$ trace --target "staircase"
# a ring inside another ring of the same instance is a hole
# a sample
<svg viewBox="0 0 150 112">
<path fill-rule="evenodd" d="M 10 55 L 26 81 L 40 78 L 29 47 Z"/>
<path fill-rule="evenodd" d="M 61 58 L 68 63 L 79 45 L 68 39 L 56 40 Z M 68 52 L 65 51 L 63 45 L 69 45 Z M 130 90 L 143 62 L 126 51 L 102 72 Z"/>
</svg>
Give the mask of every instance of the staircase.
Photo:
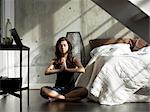
<svg viewBox="0 0 150 112">
<path fill-rule="evenodd" d="M 127 0 L 139 8 L 141 9 L 139 10 L 142 10 L 144 12 L 149 16 L 150 16 L 150 0 Z"/>
<path fill-rule="evenodd" d="M 142 8 L 138 7 L 138 5 L 134 3 L 136 2 L 131 2 L 132 0 L 129 1 L 130 0 L 91 0 L 94 2 L 102 8 L 107 12 L 113 17 L 115 18 L 125 26 L 128 28 L 140 37 L 144 39 L 146 42 L 150 43 L 150 14 L 149 10 L 145 10 Z M 145 0 L 148 1 L 150 0 Z M 134 0 L 132 1 L 136 1 Z"/>
</svg>

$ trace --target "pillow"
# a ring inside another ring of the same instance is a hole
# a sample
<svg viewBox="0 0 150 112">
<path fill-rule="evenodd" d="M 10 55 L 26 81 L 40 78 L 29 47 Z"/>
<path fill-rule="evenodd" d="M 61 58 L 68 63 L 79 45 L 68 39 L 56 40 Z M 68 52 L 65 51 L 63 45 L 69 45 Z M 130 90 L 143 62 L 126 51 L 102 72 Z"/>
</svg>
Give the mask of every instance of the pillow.
<svg viewBox="0 0 150 112">
<path fill-rule="evenodd" d="M 94 48 L 90 53 L 91 57 L 97 56 L 96 57 L 99 55 L 103 56 L 114 55 L 119 55 L 124 54 L 131 53 L 130 46 L 129 44 L 125 44 L 121 43 L 119 44 L 113 44 L 105 45 L 98 47 Z"/>
<path fill-rule="evenodd" d="M 139 52 L 146 53 L 150 53 L 150 46 L 146 46 L 148 47 L 144 47 L 137 51 Z"/>
<path fill-rule="evenodd" d="M 133 51 L 137 51 L 142 48 L 148 46 L 148 43 L 143 40 L 144 39 L 139 38 L 137 39 L 130 39 L 131 50 Z"/>
<path fill-rule="evenodd" d="M 91 49 L 91 50 L 95 48 L 96 47 L 104 45 L 113 44 L 121 43 L 130 44 L 130 48 L 132 51 L 136 51 L 140 49 L 149 45 L 149 44 L 142 39 L 140 38 L 135 38 L 137 39 L 133 38 L 135 39 L 131 38 L 109 38 L 105 39 L 94 39 L 89 41 Z"/>
<path fill-rule="evenodd" d="M 95 47 L 99 47 L 99 46 L 111 44 L 124 43 L 129 44 L 130 43 L 130 39 L 128 38 L 109 38 L 105 39 L 97 39 L 91 40 L 89 41 L 91 49 L 91 50 L 95 48 Z"/>
</svg>

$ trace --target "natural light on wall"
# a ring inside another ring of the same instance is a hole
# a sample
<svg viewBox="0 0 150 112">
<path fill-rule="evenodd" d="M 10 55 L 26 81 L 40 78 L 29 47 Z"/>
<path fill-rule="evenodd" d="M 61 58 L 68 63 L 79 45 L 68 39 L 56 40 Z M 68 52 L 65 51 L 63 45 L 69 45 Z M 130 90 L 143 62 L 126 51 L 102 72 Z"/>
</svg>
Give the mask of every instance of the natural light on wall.
<svg viewBox="0 0 150 112">
<path fill-rule="evenodd" d="M 99 22 L 99 26 L 95 27 L 96 28 L 91 30 L 91 32 L 94 31 L 94 33 L 93 32 L 91 36 L 92 36 L 92 39 L 98 38 L 98 34 L 100 36 L 102 35 L 106 32 L 112 27 L 112 25 L 116 24 L 118 22 L 113 20 L 113 18 L 109 16 L 104 19 L 103 21 Z M 89 41 L 89 38 L 86 38 L 84 39 L 84 42 Z M 105 35 L 106 37 L 108 37 Z M 97 27 L 99 27 L 97 28 Z M 113 21 L 113 22 L 112 22 Z M 107 33 L 106 34 L 107 34 Z M 88 43 L 87 44 L 88 44 Z"/>
<path fill-rule="evenodd" d="M 34 61 L 34 59 L 40 52 L 38 48 L 39 47 L 39 43 L 36 43 L 36 41 L 39 41 L 40 37 L 40 31 L 41 33 L 40 25 L 36 25 L 32 30 L 30 30 L 26 33 L 24 33 L 26 34 L 22 36 L 24 45 L 33 45 L 32 48 L 32 52 L 30 54 L 30 60 Z M 24 67 L 23 72 L 23 74 L 22 74 L 24 78 L 23 79 L 23 83 L 24 85 L 27 81 L 27 62 L 26 64 L 28 57 L 27 59 L 27 54 L 26 52 L 23 56 L 23 63 L 24 61 L 23 69 Z M 32 81 L 36 81 L 38 79 L 34 77 L 37 77 L 37 75 L 35 75 L 32 77 Z M 38 65 L 39 64 L 35 65 L 30 62 L 32 65 L 31 65 L 33 68 L 34 69 L 35 66 L 40 66 Z M 36 71 L 33 70 L 32 73 L 35 74 L 37 74 Z"/>
<path fill-rule="evenodd" d="M 75 31 L 80 31 L 81 29 L 80 30 L 81 26 L 80 28 L 81 24 L 80 15 L 81 15 L 80 0 L 73 0 L 71 1 L 70 1 L 58 10 L 53 14 L 54 33 L 55 33 L 57 38 L 55 38 L 55 42 L 59 37 L 65 36 L 66 34 L 66 32 Z M 67 13 L 64 13 L 65 12 Z"/>
<path fill-rule="evenodd" d="M 125 28 L 123 29 L 116 34 L 115 36 L 116 38 L 121 37 L 131 37 L 129 38 L 134 37 L 134 34 L 127 28 Z"/>
</svg>

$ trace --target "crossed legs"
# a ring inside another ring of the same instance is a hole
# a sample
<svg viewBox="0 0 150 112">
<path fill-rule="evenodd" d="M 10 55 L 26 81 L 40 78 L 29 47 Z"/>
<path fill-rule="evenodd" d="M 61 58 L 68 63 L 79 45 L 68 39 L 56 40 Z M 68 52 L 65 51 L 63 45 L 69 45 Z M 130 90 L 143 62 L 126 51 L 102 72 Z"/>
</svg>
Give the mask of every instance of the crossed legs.
<svg viewBox="0 0 150 112">
<path fill-rule="evenodd" d="M 51 99 L 50 98 L 54 100 L 59 100 L 57 99 L 65 100 L 65 96 L 60 94 L 57 92 L 46 87 L 42 87 L 40 92 L 41 96 L 47 99 Z"/>
<path fill-rule="evenodd" d="M 41 90 L 41 96 L 47 99 L 50 98 L 54 99 L 55 100 L 70 101 L 80 101 L 81 99 L 86 98 L 88 94 L 88 90 L 86 88 L 82 87 L 75 87 L 74 89 L 67 93 L 63 95 L 58 93 L 59 92 L 57 92 L 46 87 L 42 87 Z"/>
</svg>

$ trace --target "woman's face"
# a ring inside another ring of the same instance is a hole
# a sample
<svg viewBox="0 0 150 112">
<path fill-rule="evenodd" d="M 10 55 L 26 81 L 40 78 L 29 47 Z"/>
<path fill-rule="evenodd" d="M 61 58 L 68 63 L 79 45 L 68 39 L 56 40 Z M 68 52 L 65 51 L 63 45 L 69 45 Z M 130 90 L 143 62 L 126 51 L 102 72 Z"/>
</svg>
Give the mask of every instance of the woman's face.
<svg viewBox="0 0 150 112">
<path fill-rule="evenodd" d="M 65 41 L 61 41 L 61 42 L 58 47 L 59 47 L 59 49 L 60 53 L 65 54 L 67 53 L 69 47 L 67 41 L 63 40 Z"/>
</svg>

